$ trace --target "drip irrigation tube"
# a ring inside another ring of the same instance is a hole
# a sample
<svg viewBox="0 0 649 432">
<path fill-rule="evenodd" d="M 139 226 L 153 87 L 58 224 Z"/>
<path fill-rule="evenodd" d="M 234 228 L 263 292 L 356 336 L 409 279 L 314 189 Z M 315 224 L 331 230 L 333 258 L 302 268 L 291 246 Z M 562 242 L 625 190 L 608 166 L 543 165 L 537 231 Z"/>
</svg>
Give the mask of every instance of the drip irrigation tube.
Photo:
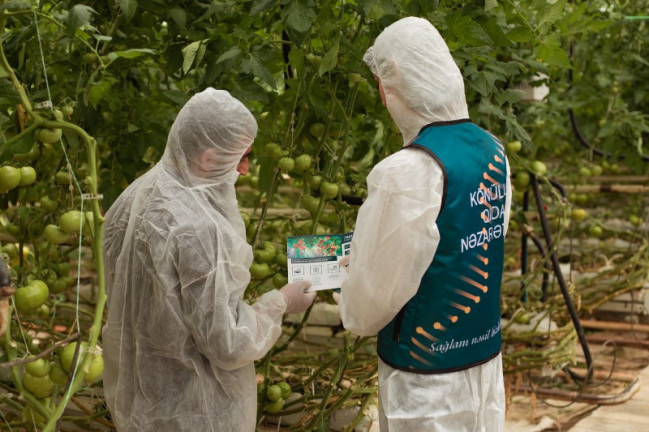
<svg viewBox="0 0 649 432">
<path fill-rule="evenodd" d="M 592 381 L 593 361 L 584 330 L 580 323 L 578 315 L 567 288 L 567 286 L 560 267 L 557 255 L 554 249 L 549 225 L 541 198 L 541 194 L 539 184 L 536 176 L 531 174 L 531 183 L 534 194 L 535 200 L 541 223 L 543 233 L 552 264 L 553 270 L 556 277 L 572 322 L 574 326 L 585 357 L 587 368 L 587 374 L 584 376 L 572 371 L 569 367 L 564 368 L 566 373 L 576 380 L 581 380 Z"/>
</svg>

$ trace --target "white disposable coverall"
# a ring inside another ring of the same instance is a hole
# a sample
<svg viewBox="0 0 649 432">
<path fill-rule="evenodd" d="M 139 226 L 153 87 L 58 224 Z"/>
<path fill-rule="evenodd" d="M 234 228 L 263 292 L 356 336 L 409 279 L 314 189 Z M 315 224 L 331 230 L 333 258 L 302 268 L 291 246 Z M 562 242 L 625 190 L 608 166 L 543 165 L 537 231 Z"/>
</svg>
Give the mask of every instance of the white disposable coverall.
<svg viewBox="0 0 649 432">
<path fill-rule="evenodd" d="M 425 271 L 433 260 L 440 238 L 436 220 L 440 210 L 443 192 L 443 171 L 433 158 L 419 149 L 404 149 L 388 157 L 375 166 L 368 177 L 368 197 L 359 210 L 351 248 L 348 280 L 343 283 L 339 303 L 343 324 L 349 330 L 360 335 L 374 335 L 392 320 L 399 311 L 416 293 Z M 363 58 L 383 86 L 388 111 L 401 130 L 405 146 L 418 135 L 421 128 L 430 123 L 468 118 L 462 75 L 454 62 L 444 41 L 435 28 L 425 19 L 409 17 L 398 21 L 385 29 Z M 379 403 L 381 432 L 447 431 L 452 432 L 476 431 L 495 432 L 504 428 L 505 403 L 501 355 L 485 363 L 463 371 L 440 374 L 418 374 L 396 370 L 379 360 Z M 507 194 L 504 226 L 508 227 L 511 199 Z M 508 163 L 506 191 L 510 191 L 509 168 Z"/>
<path fill-rule="evenodd" d="M 108 296 L 108 319 L 103 331 L 105 365 L 104 386 L 106 399 L 118 431 L 254 431 L 256 421 L 256 386 L 253 360 L 263 357 L 281 334 L 281 320 L 287 306 L 284 296 L 277 290 L 265 294 L 252 306 L 241 299 L 250 278 L 248 270 L 253 258 L 235 196 L 236 167 L 256 136 L 257 124 L 251 113 L 227 92 L 208 89 L 191 98 L 181 110 L 172 126 L 161 162 L 127 188 L 107 212 L 104 242 Z M 204 159 L 202 167 L 197 164 L 205 149 L 214 149 L 211 162 Z"/>
</svg>

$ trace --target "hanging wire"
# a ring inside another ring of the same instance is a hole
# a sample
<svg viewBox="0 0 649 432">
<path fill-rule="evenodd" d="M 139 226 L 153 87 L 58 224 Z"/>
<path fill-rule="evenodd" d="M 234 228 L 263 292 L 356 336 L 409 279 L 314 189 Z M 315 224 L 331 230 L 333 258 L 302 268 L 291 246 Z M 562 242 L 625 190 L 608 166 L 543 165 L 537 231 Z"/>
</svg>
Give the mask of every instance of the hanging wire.
<svg viewBox="0 0 649 432">
<path fill-rule="evenodd" d="M 81 187 L 71 165 L 69 157 L 66 150 L 63 138 L 59 140 L 66 161 L 68 172 L 72 179 L 79 193 L 80 199 L 80 211 L 82 215 L 80 219 L 78 238 L 77 272 L 75 320 L 78 332 L 81 332 L 79 311 L 80 289 L 80 281 L 82 254 L 83 226 L 84 222 L 84 199 Z M 45 81 L 50 109 L 53 111 L 53 104 L 51 100 L 51 94 L 47 72 L 41 38 L 36 11 L 32 9 L 36 31 Z M 73 371 L 72 382 L 74 381 L 78 367 L 75 366 Z M 72 390 L 72 386 L 68 386 L 68 395 Z M 78 356 L 77 361 L 77 366 L 81 357 L 82 356 Z"/>
</svg>

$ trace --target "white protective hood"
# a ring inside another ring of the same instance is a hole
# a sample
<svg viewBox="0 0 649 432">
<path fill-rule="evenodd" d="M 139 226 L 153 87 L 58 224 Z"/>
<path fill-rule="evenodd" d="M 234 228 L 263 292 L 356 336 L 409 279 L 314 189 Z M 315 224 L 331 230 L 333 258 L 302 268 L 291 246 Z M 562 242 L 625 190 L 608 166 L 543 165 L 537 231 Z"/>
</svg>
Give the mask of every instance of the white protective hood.
<svg viewBox="0 0 649 432">
<path fill-rule="evenodd" d="M 405 145 L 415 138 L 422 127 L 430 123 L 468 118 L 467 108 L 462 74 L 455 63 L 443 38 L 430 22 L 421 18 L 409 17 L 400 20 L 387 27 L 376 39 L 374 45 L 367 50 L 363 60 L 382 84 L 386 99 L 386 107 L 402 133 Z"/>
</svg>

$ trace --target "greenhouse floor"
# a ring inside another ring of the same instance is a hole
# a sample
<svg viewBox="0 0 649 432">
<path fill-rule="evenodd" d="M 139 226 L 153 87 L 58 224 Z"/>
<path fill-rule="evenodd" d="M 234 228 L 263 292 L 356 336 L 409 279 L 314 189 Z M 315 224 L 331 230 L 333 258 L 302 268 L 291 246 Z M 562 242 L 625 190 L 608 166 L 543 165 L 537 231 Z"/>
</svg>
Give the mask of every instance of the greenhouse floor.
<svg viewBox="0 0 649 432">
<path fill-rule="evenodd" d="M 594 386 L 566 392 L 561 398 L 541 397 L 536 394 L 511 396 L 508 409 L 505 432 L 533 432 L 556 431 L 585 432 L 649 432 L 649 333 L 645 324 L 643 332 L 598 331 L 594 333 L 588 333 L 589 348 L 592 355 L 594 368 L 597 371 Z M 597 403 L 598 397 L 602 401 Z"/>
<path fill-rule="evenodd" d="M 593 432 L 649 432 L 649 325 L 639 325 L 648 331 L 624 332 L 586 329 L 595 372 L 592 384 L 584 387 L 581 382 L 552 377 L 544 387 L 542 377 L 537 377 L 532 391 L 512 391 L 514 377 L 508 376 L 508 402 L 505 432 L 544 432 L 548 431 Z M 360 426 L 355 428 L 353 432 L 379 432 L 376 406 L 366 412 L 366 417 Z M 281 427 L 273 422 L 258 427 L 258 432 L 286 431 L 290 428 Z M 344 427 L 335 427 L 333 423 L 341 423 L 342 418 L 332 419 L 331 431 L 341 431 Z M 523 388 L 530 377 L 524 374 L 521 378 Z M 348 423 L 356 416 L 352 415 L 347 418 Z M 574 372 L 586 372 L 575 367 Z M 583 356 L 578 354 L 578 359 L 583 361 Z"/>
</svg>

